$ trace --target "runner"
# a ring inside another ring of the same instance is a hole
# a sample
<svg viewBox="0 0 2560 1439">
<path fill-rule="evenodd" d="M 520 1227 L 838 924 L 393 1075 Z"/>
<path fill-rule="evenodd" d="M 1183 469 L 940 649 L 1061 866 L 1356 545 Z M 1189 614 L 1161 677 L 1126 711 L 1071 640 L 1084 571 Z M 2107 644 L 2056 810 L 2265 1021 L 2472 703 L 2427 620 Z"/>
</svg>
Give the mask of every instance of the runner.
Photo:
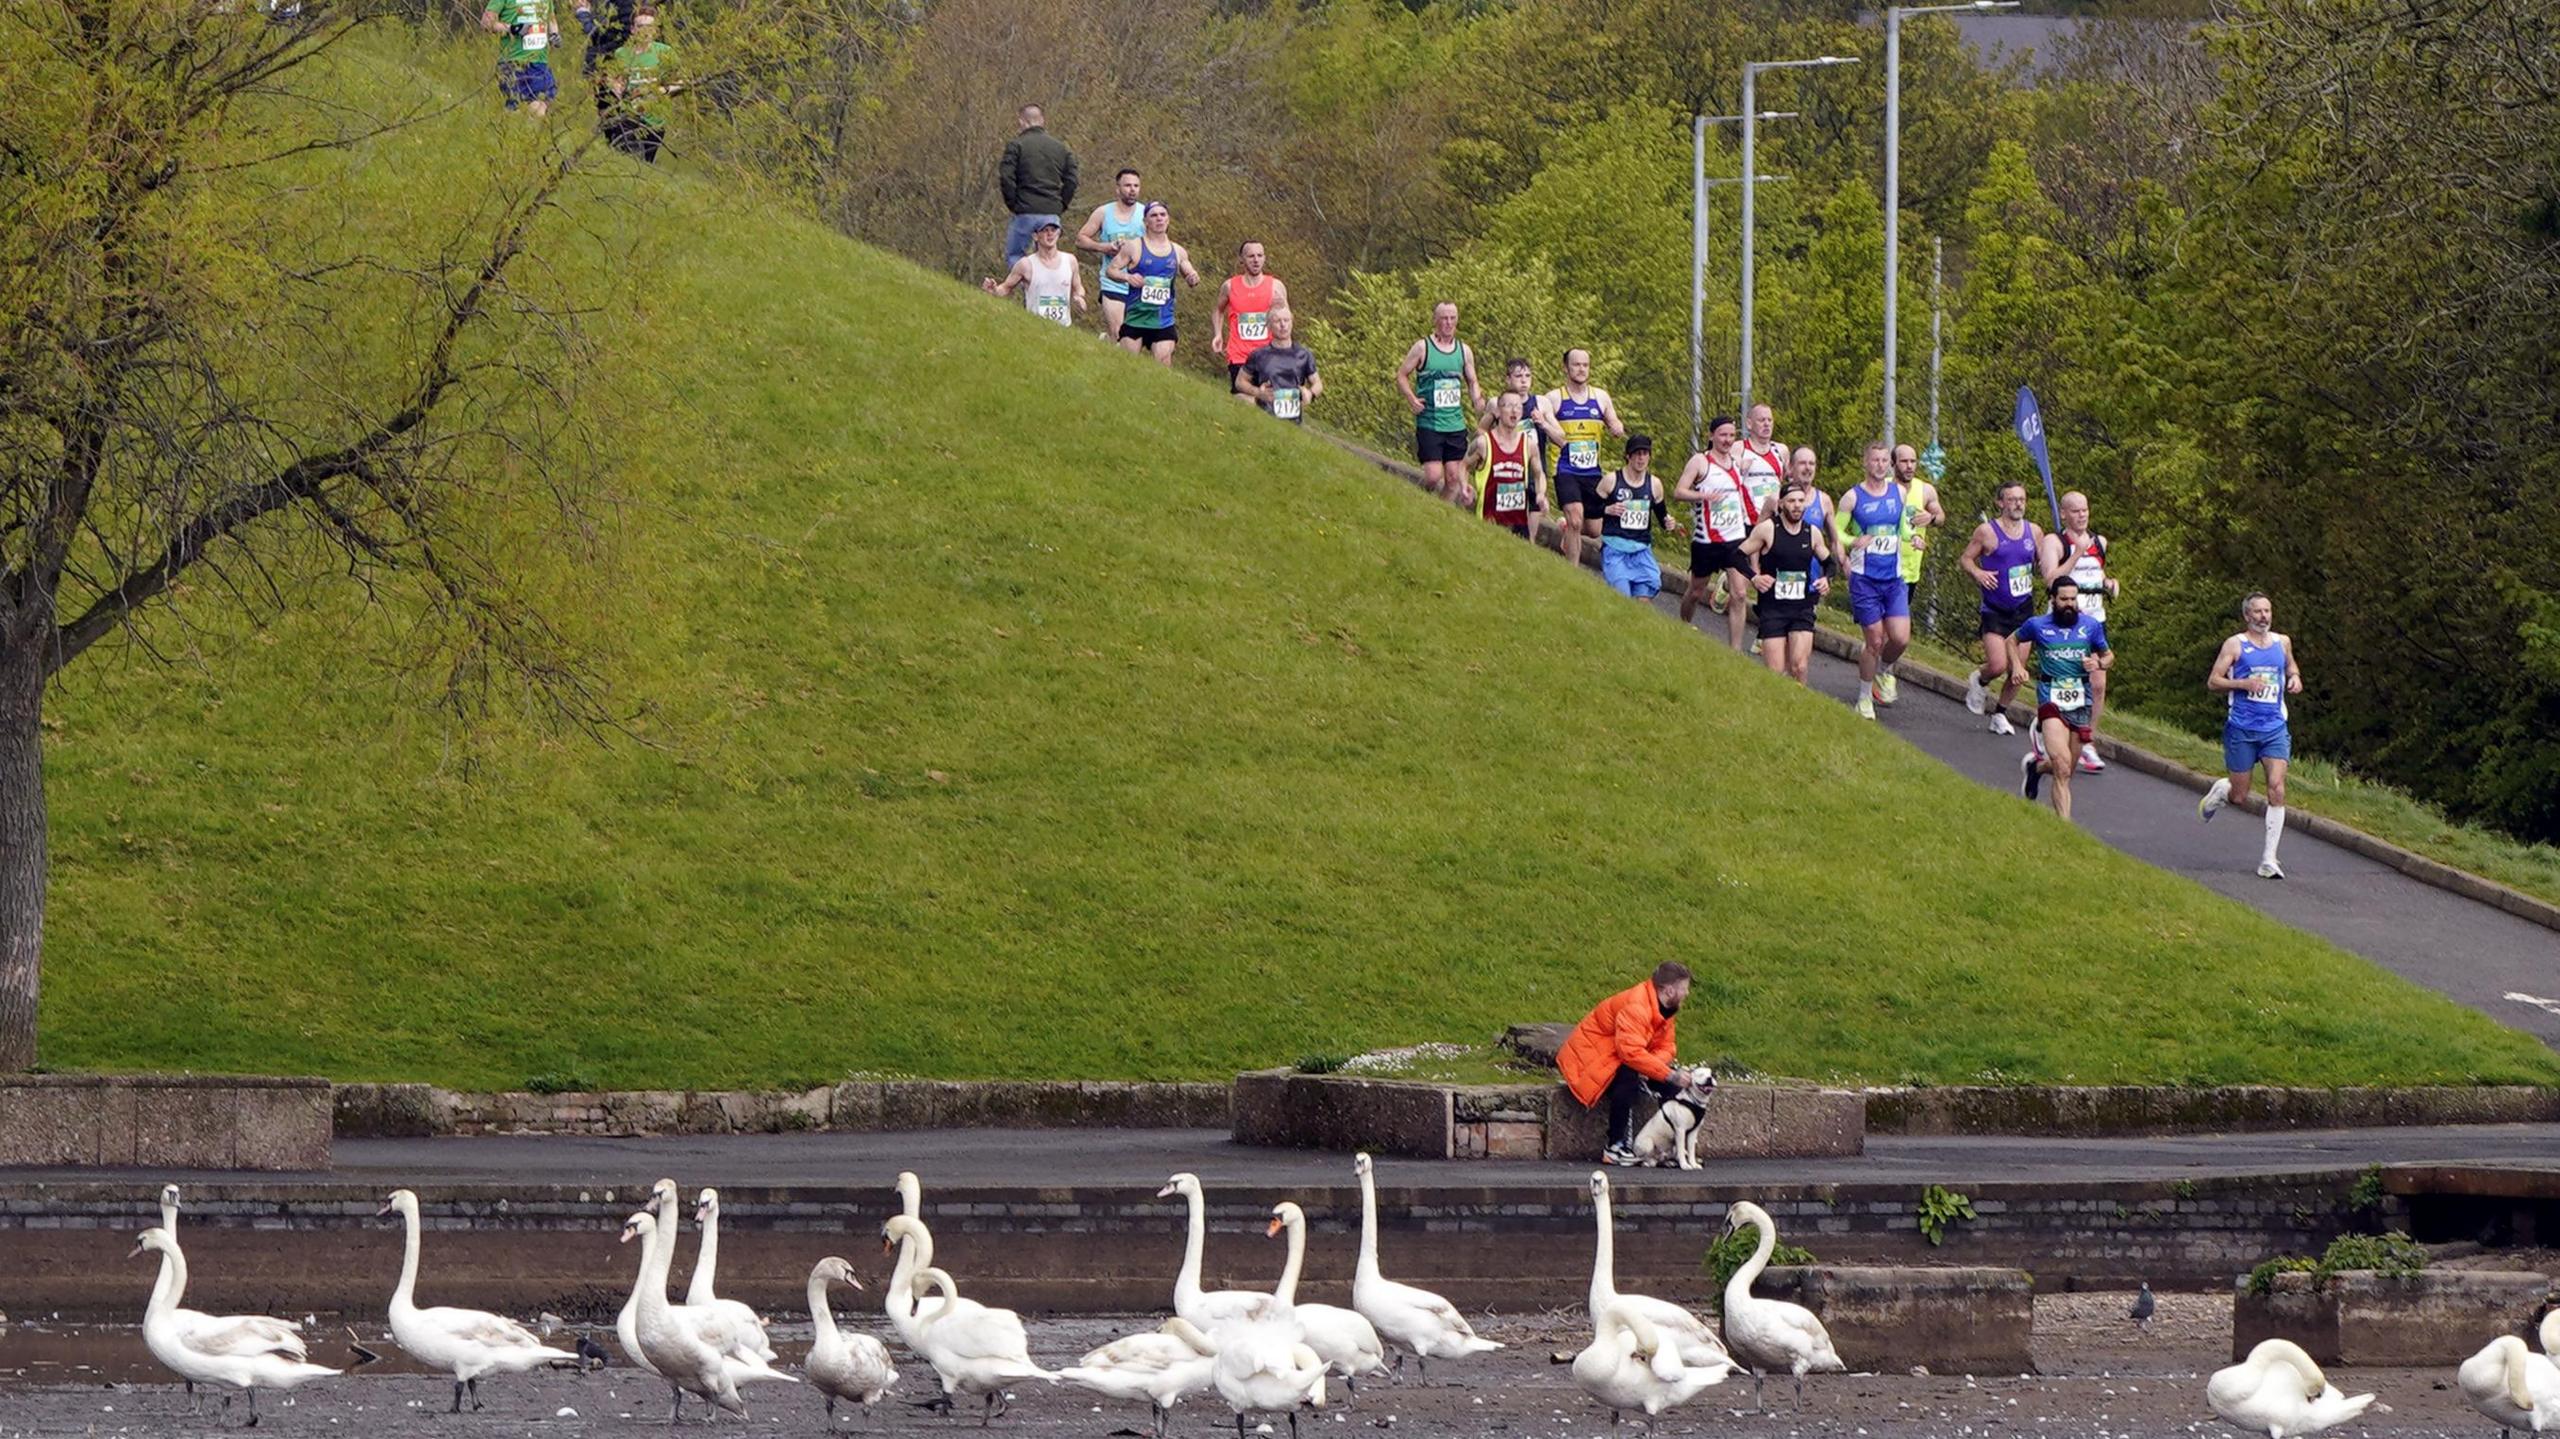
<svg viewBox="0 0 2560 1439">
<path fill-rule="evenodd" d="M 1775 413 L 1765 402 L 1752 405 L 1744 418 L 1744 431 L 1732 455 L 1760 515 L 1772 514 L 1781 482 L 1790 473 L 1790 451 L 1773 439 Z M 1725 613 L 1732 599 L 1727 575 L 1717 574 L 1707 597 L 1713 611 Z M 1755 598 L 1747 588 L 1739 592 L 1747 604 Z M 1755 637 L 1751 647 L 1756 654 L 1762 647 Z"/>
<path fill-rule="evenodd" d="M 1890 451 L 1880 439 L 1866 446 L 1864 480 L 1841 494 L 1835 514 L 1846 537 L 1845 558 L 1852 615 L 1864 635 L 1859 662 L 1861 686 L 1855 709 L 1861 717 L 1874 719 L 1876 702 L 1891 705 L 1899 698 L 1891 668 L 1909 644 L 1908 586 L 1901 577 L 1900 545 L 1909 506 L 1905 492 L 1892 478 Z"/>
<path fill-rule="evenodd" d="M 606 142 L 615 149 L 654 164 L 662 148 L 671 118 L 665 99 L 684 88 L 675 78 L 674 49 L 660 38 L 659 20 L 652 9 L 638 8 L 624 28 L 627 37 L 604 62 L 599 89 L 608 101 L 599 117 Z M 594 24 L 590 9 L 580 8 L 581 24 Z M 597 46 L 592 43 L 587 48 L 591 58 Z"/>
<path fill-rule="evenodd" d="M 1467 463 L 1471 472 L 1482 461 L 1477 514 L 1525 539 L 1534 539 L 1534 516 L 1546 508 L 1546 491 L 1537 435 L 1520 424 L 1521 397 L 1507 390 L 1496 395 L 1493 421 L 1473 438 Z"/>
<path fill-rule="evenodd" d="M 490 0 L 481 13 L 482 29 L 502 36 L 496 75 L 508 111 L 523 107 L 537 119 L 546 117 L 551 100 L 557 97 L 557 82 L 548 60 L 561 34 L 550 0 Z"/>
<path fill-rule="evenodd" d="M 2207 689 L 2225 695 L 2228 707 L 2223 743 L 2227 779 L 2217 780 L 2198 805 L 2200 819 L 2209 821 L 2227 804 L 2247 801 L 2253 768 L 2263 764 L 2267 777 L 2263 851 L 2256 873 L 2261 878 L 2284 879 L 2277 852 L 2286 817 L 2286 780 L 2290 757 L 2288 697 L 2301 693 L 2302 680 L 2290 637 L 2272 630 L 2272 603 L 2264 593 L 2252 593 L 2240 605 L 2245 630 L 2225 640 L 2206 679 Z"/>
<path fill-rule="evenodd" d="M 1922 577 L 1922 567 L 1930 529 L 1945 524 L 1945 516 L 1935 485 L 1918 474 L 1918 454 L 1910 445 L 1896 445 L 1892 454 L 1896 477 L 1906 493 L 1905 526 L 1902 536 L 1902 575 L 1906 585 L 1916 594 Z"/>
<path fill-rule="evenodd" d="M 1844 555 L 1846 546 L 1836 521 L 1836 513 L 1830 507 L 1818 483 L 1819 457 L 1811 446 L 1799 446 L 1792 452 L 1789 478 L 1804 485 L 1808 491 L 1805 521 L 1823 534 L 1828 543 L 1831 556 Z M 1817 559 L 1813 572 L 1818 578 L 1822 571 L 1822 559 Z"/>
<path fill-rule="evenodd" d="M 2042 578 L 2047 583 L 2067 573 L 2081 586 L 2083 614 L 2102 621 L 2108 617 L 2111 600 L 2121 592 L 2119 582 L 2106 574 L 2107 539 L 2091 531 L 2088 499 L 2080 492 L 2066 492 L 2058 503 L 2062 530 L 2049 534 L 2040 542 L 2039 559 Z M 2083 772 L 2100 773 L 2106 768 L 2093 742 L 2081 750 L 2080 766 Z M 2092 694 L 2092 730 L 2103 712 L 2106 695 L 2106 677 L 2101 671 Z"/>
<path fill-rule="evenodd" d="M 1144 209 L 1145 234 L 1124 242 L 1119 254 L 1105 270 L 1105 278 L 1116 278 L 1129 288 L 1118 340 L 1124 349 L 1152 355 L 1160 365 L 1171 367 L 1178 338 L 1173 285 L 1177 276 L 1195 290 L 1201 280 L 1184 247 L 1170 239 L 1170 211 L 1162 201 L 1149 202 Z"/>
<path fill-rule="evenodd" d="M 1410 347 L 1394 374 L 1394 382 L 1415 415 L 1417 460 L 1423 472 L 1425 487 L 1436 496 L 1463 506 L 1473 502 L 1463 463 L 1468 446 L 1468 413 L 1482 411 L 1483 399 L 1472 348 L 1457 338 L 1458 308 L 1454 301 L 1442 301 L 1433 308 L 1433 332 Z M 1425 392 L 1415 391 L 1417 374 Z"/>
<path fill-rule="evenodd" d="M 1075 239 L 1076 248 L 1097 254 L 1097 264 L 1106 267 L 1124 243 L 1144 234 L 1144 214 L 1140 203 L 1141 173 L 1133 168 L 1122 168 L 1115 178 L 1115 198 L 1093 210 Z M 1105 269 L 1099 285 L 1104 338 L 1116 341 L 1124 318 L 1127 286 L 1111 278 Z"/>
<path fill-rule="evenodd" d="M 1305 407 L 1321 396 L 1323 385 L 1312 350 L 1295 342 L 1293 312 L 1281 308 L 1270 315 L 1272 342 L 1253 353 L 1234 380 L 1236 391 L 1253 399 L 1265 412 L 1294 423 L 1303 423 Z"/>
<path fill-rule="evenodd" d="M 1690 548 L 1691 578 L 1678 603 L 1682 623 L 1691 623 L 1700 600 L 1721 580 L 1736 597 L 1752 593 L 1751 566 L 1741 547 L 1768 512 L 1746 483 L 1734 421 L 1721 415 L 1709 422 L 1709 449 L 1691 457 L 1676 480 L 1674 499 L 1695 505 L 1696 526 Z M 1728 645 L 1737 650 L 1744 648 L 1747 601 L 1725 606 Z"/>
<path fill-rule="evenodd" d="M 1639 433 L 1626 439 L 1622 469 L 1602 477 L 1591 489 L 1591 499 L 1601 505 L 1601 574 L 1612 589 L 1631 598 L 1650 599 L 1660 591 L 1660 570 L 1651 548 L 1651 536 L 1656 525 L 1674 536 L 1687 533 L 1663 508 L 1664 490 L 1658 478 L 1649 474 L 1651 440 Z"/>
<path fill-rule="evenodd" d="M 1544 394 L 1540 407 L 1542 425 L 1551 419 L 1550 433 L 1555 447 L 1555 470 L 1559 502 L 1564 508 L 1559 530 L 1559 550 L 1570 562 L 1578 564 L 1585 536 L 1602 532 L 1598 505 L 1591 502 L 1591 491 L 1600 477 L 1599 460 L 1602 437 L 1627 434 L 1608 392 L 1590 385 L 1591 360 L 1588 350 L 1577 347 L 1564 352 L 1567 383 Z"/>
<path fill-rule="evenodd" d="M 1222 350 L 1232 387 L 1249 356 L 1270 342 L 1270 318 L 1273 313 L 1290 308 L 1286 284 L 1266 272 L 1266 255 L 1263 243 L 1248 240 L 1239 247 L 1239 270 L 1222 282 L 1214 311 L 1213 346 Z"/>
<path fill-rule="evenodd" d="M 1806 507 L 1815 494 L 1810 483 L 1790 477 L 1781 487 L 1776 514 L 1760 519 L 1739 548 L 1752 569 L 1750 584 L 1757 593 L 1758 632 L 1765 666 L 1806 686 L 1815 628 L 1815 610 L 1829 583 L 1818 574 L 1819 561 L 1829 555 L 1829 546 L 1819 526 L 1806 522 Z"/>
<path fill-rule="evenodd" d="M 2031 617 L 2012 635 L 2011 656 L 2013 682 L 2026 683 L 2032 661 L 2037 704 L 2034 746 L 2021 760 L 2021 794 L 2034 801 L 2043 776 L 2052 777 L 2054 811 L 2065 820 L 2071 819 L 2071 782 L 2076 754 L 2091 735 L 2093 678 L 2112 662 L 2104 622 L 2080 613 L 2078 584 L 2066 576 L 2051 583 L 2051 612 Z"/>
<path fill-rule="evenodd" d="M 1002 280 L 982 280 L 982 286 L 988 293 L 1005 298 L 1020 288 L 1026 310 L 1063 327 L 1073 325 L 1073 316 L 1087 311 L 1088 305 L 1080 267 L 1072 256 L 1059 252 L 1058 241 L 1063 226 L 1056 216 L 1043 216 L 1033 232 L 1034 248 L 1019 260 Z"/>
<path fill-rule="evenodd" d="M 1965 706 L 1976 715 L 1990 714 L 1990 732 L 2003 736 L 2015 733 L 2005 711 L 2017 688 L 2009 659 L 2009 638 L 2031 615 L 2036 574 L 2035 557 L 2044 534 L 2025 514 L 2027 491 L 2023 483 L 2012 480 L 1999 486 L 1996 501 L 1999 514 L 1977 525 L 1957 563 L 1980 590 L 1978 629 L 1984 649 L 1984 665 L 1969 674 Z M 1991 703 L 1986 686 L 1996 678 L 2002 685 L 1996 705 Z"/>
<path fill-rule="evenodd" d="M 1544 457 L 1557 451 L 1561 434 L 1540 417 L 1541 396 L 1535 390 L 1532 362 L 1522 356 L 1506 361 L 1503 388 L 1488 399 L 1479 418 L 1479 425 L 1490 425 L 1502 393 L 1518 395 L 1522 404 L 1522 428 L 1531 432 L 1541 445 L 1541 469 L 1549 470 L 1549 487 L 1553 489 L 1551 467 Z M 1472 471 L 1477 491 L 1480 497 L 1486 481 L 1483 466 Z M 1536 535 L 1533 521 L 1532 538 Z"/>
</svg>

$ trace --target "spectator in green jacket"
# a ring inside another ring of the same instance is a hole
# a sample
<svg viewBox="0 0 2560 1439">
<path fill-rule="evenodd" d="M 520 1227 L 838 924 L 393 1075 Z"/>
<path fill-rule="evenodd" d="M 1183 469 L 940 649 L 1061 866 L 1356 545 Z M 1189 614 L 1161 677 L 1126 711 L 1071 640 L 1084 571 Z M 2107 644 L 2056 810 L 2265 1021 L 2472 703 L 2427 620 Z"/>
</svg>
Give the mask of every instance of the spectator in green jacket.
<svg viewBox="0 0 2560 1439">
<path fill-rule="evenodd" d="M 1072 151 L 1045 130 L 1045 117 L 1039 105 L 1026 104 L 1018 111 L 1018 134 L 1006 144 L 999 173 L 1002 196 L 1012 217 L 1005 239 L 1005 264 L 1008 269 L 1028 251 L 1039 222 L 1056 219 L 1070 207 L 1077 189 L 1078 167 Z"/>
</svg>

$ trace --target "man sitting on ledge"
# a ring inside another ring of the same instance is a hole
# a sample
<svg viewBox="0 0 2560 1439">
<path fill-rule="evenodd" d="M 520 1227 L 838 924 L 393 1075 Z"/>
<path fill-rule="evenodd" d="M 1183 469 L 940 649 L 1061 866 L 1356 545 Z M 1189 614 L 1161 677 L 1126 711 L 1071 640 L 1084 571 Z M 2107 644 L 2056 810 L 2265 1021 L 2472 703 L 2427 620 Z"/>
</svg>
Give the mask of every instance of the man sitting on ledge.
<svg viewBox="0 0 2560 1439">
<path fill-rule="evenodd" d="M 1676 1014 L 1690 989 L 1691 970 L 1677 961 L 1665 961 L 1643 982 L 1603 1000 L 1578 1023 L 1557 1056 L 1558 1069 L 1576 1099 L 1588 1109 L 1605 1094 L 1610 1101 L 1609 1140 L 1601 1162 L 1611 1165 L 1635 1165 L 1636 1106 L 1640 1092 L 1650 1088 L 1659 1103 L 1679 1092 L 1674 1081 Z"/>
</svg>

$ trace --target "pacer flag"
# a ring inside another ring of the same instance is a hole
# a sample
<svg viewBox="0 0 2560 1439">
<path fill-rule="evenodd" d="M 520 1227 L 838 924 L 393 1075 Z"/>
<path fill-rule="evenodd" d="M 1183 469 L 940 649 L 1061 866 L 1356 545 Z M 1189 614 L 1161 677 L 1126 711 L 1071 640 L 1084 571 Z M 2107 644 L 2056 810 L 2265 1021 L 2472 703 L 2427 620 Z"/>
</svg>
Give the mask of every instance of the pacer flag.
<svg viewBox="0 0 2560 1439">
<path fill-rule="evenodd" d="M 2060 527 L 2059 508 L 2049 458 L 2045 433 L 2036 399 L 2030 387 L 2021 386 L 2017 393 L 2015 416 L 2016 432 L 2035 462 L 2043 480 L 2057 531 Z"/>
</svg>

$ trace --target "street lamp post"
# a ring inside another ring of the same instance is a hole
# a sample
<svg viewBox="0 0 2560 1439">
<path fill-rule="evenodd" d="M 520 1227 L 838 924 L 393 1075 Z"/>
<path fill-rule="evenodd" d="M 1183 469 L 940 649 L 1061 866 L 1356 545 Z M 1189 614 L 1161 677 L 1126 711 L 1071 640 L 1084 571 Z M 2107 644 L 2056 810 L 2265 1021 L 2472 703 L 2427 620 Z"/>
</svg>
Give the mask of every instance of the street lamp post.
<svg viewBox="0 0 2560 1439">
<path fill-rule="evenodd" d="M 1708 204 L 1711 185 L 1730 181 L 1709 181 L 1705 174 L 1705 136 L 1708 125 L 1740 122 L 1743 115 L 1693 116 L 1693 226 L 1691 360 L 1691 452 L 1701 449 L 1699 429 L 1703 410 L 1703 339 L 1704 275 L 1711 222 Z M 1771 112 L 1761 113 L 1755 118 L 1765 120 L 1795 118 L 1796 112 Z"/>
<path fill-rule="evenodd" d="M 1899 74 L 1901 24 L 1904 16 L 1948 12 L 1985 12 L 2016 8 L 2020 0 L 1974 0 L 1970 3 L 1888 7 L 1885 11 L 1887 81 L 1884 176 L 1885 194 L 1883 401 L 1882 430 L 1887 445 L 1893 444 L 1896 424 L 1897 389 L 1896 380 L 1898 328 Z"/>
<path fill-rule="evenodd" d="M 1703 295 L 1706 277 L 1711 271 L 1712 204 L 1702 205 L 1706 219 L 1698 237 L 1699 260 L 1697 268 L 1700 278 L 1693 301 Z M 1703 433 L 1702 398 L 1702 382 L 1697 353 L 1699 346 L 1693 343 L 1692 412 L 1693 452 L 1704 448 L 1697 438 Z M 1714 187 L 1744 184 L 1743 176 L 1707 178 L 1703 183 L 1710 201 Z M 1790 179 L 1790 175 L 1762 173 L 1754 177 L 1756 184 L 1783 183 Z M 1700 307 L 1693 302 L 1693 312 Z M 1693 326 L 1693 341 L 1697 335 Z"/>
<path fill-rule="evenodd" d="M 1760 71 L 1776 69 L 1815 68 L 1858 63 L 1857 57 L 1824 56 L 1811 60 L 1745 63 L 1743 74 L 1743 142 L 1742 159 L 1743 207 L 1740 401 L 1745 416 L 1750 409 L 1753 355 L 1755 196 L 1756 79 Z"/>
</svg>

